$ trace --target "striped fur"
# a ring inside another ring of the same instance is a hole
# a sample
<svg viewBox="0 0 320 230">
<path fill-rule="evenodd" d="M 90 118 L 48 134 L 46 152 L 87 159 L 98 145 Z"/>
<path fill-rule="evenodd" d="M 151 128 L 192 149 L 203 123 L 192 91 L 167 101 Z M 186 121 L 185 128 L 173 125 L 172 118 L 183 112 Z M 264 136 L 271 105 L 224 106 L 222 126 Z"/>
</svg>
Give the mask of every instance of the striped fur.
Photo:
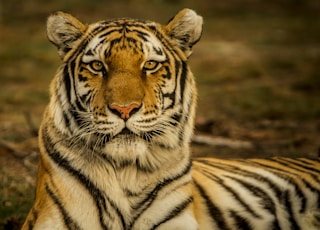
<svg viewBox="0 0 320 230">
<path fill-rule="evenodd" d="M 320 225 L 320 165 L 319 160 L 279 158 L 273 158 L 271 159 L 224 160 L 218 159 L 195 159 L 193 162 L 193 176 L 195 208 L 195 212 L 201 229 L 263 229 L 267 230 L 272 229 L 305 229 L 303 230 L 319 229 Z"/>
<path fill-rule="evenodd" d="M 226 161 L 215 159 L 196 159 L 191 162 L 189 145 L 193 130 L 197 92 L 193 76 L 187 64 L 193 46 L 201 37 L 202 19 L 193 10 L 183 9 L 164 26 L 154 22 L 129 19 L 108 20 L 86 25 L 71 15 L 59 12 L 50 16 L 47 23 L 48 38 L 57 47 L 62 63 L 51 84 L 51 100 L 45 112 L 39 135 L 41 158 L 38 175 L 36 198 L 22 229 L 137 229 L 141 230 L 162 229 L 319 229 L 319 162 L 305 159 L 287 159 Z"/>
</svg>

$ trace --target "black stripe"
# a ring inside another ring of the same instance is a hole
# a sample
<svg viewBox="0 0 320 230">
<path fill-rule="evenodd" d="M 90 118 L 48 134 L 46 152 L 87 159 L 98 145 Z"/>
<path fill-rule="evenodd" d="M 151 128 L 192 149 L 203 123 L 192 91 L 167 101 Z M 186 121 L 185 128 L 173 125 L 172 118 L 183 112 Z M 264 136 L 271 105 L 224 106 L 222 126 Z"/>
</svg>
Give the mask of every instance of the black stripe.
<svg viewBox="0 0 320 230">
<path fill-rule="evenodd" d="M 73 111 L 75 112 L 76 110 L 85 111 L 87 110 L 82 106 L 81 102 L 79 102 L 77 90 L 76 86 L 74 83 L 75 76 L 78 76 L 76 68 L 75 69 L 76 65 L 75 60 L 71 60 L 73 61 L 69 62 L 69 74 L 73 76 L 72 79 L 72 83 L 70 78 L 70 84 L 72 84 L 73 91 L 75 95 L 74 94 L 75 100 L 75 106 L 71 101 L 71 97 L 72 96 L 68 97 L 70 105 L 71 105 Z M 78 119 L 78 114 L 75 114 L 73 113 L 75 120 L 78 125 L 80 125 Z M 70 87 L 70 91 L 71 91 L 71 85 Z M 67 92 L 70 94 L 72 92 Z"/>
<path fill-rule="evenodd" d="M 176 87 L 172 93 L 168 93 L 162 94 L 164 98 L 165 97 L 168 98 L 172 101 L 169 106 L 164 109 L 169 109 L 173 108 L 175 104 L 176 89 Z M 164 102 L 164 99 L 163 100 Z"/>
<path fill-rule="evenodd" d="M 75 103 L 77 110 L 84 112 L 86 112 L 87 111 L 82 102 L 81 97 L 80 95 L 79 95 L 76 100 L 76 105 Z M 79 123 L 78 121 L 77 123 Z"/>
<path fill-rule="evenodd" d="M 181 93 L 180 97 L 181 103 L 182 104 L 184 100 L 184 94 L 185 86 L 187 78 L 188 71 L 187 64 L 185 61 L 182 61 L 182 65 L 180 77 L 180 95 Z M 176 65 L 178 64 L 177 62 Z"/>
<path fill-rule="evenodd" d="M 293 168 L 302 172 L 305 172 L 305 170 L 312 171 L 307 173 L 312 174 L 314 173 L 318 176 L 320 172 L 320 169 L 315 168 L 317 167 L 312 167 L 310 166 L 310 162 L 304 163 L 306 162 L 301 161 L 301 159 L 282 158 L 277 158 L 274 160 L 280 163 L 281 162 L 289 162 L 284 164 L 288 165 L 287 166 L 292 168 L 292 165 L 297 166 Z"/>
<path fill-rule="evenodd" d="M 71 87 L 71 82 L 68 65 L 66 65 L 63 70 L 63 78 L 64 86 L 65 90 L 61 93 L 64 93 L 66 96 L 68 101 L 68 105 L 71 106 L 71 108 L 65 108 L 64 103 L 65 103 L 63 99 L 62 101 L 61 95 L 62 96 L 60 91 L 62 91 L 62 89 L 57 92 L 58 95 L 60 95 L 59 98 L 60 105 L 63 112 L 63 116 L 65 123 L 65 127 L 71 132 L 69 133 L 73 133 L 73 131 L 70 127 L 73 113 L 72 115 L 71 94 L 72 89 L 71 91 L 72 85 Z M 71 112 L 71 114 L 69 113 L 68 112 L 68 111 Z"/>
<path fill-rule="evenodd" d="M 87 56 L 94 56 L 94 54 L 90 48 L 85 54 Z"/>
<path fill-rule="evenodd" d="M 74 94 L 75 100 L 75 104 L 76 105 L 72 104 L 71 97 L 72 99 L 71 93 L 73 88 L 73 92 L 76 94 L 77 90 L 75 85 L 71 83 L 74 81 L 70 78 L 72 78 L 72 74 L 75 74 L 75 61 L 73 60 L 67 65 L 65 67 L 63 71 L 63 76 L 65 88 L 65 94 L 67 95 L 68 103 L 70 107 L 68 110 L 72 116 L 73 119 L 79 128 L 80 125 L 81 127 L 82 119 L 78 112 L 75 112 L 79 110 L 82 111 L 86 111 L 86 110 L 79 100 L 77 96 L 75 95 Z M 66 112 L 66 108 L 63 108 L 64 112 L 63 113 L 64 119 L 66 124 L 65 124 L 68 129 L 72 133 L 73 130 L 70 129 L 71 119 Z M 60 97 L 60 103 L 62 107 L 63 103 Z"/>
<path fill-rule="evenodd" d="M 169 98 L 172 102 L 166 109 L 170 109 L 174 107 L 176 103 L 176 93 L 178 82 L 178 78 L 180 74 L 180 62 L 176 61 L 174 62 L 175 68 L 175 79 L 174 77 L 175 82 L 175 86 L 174 90 L 170 93 L 167 93 L 163 94 L 163 97 L 165 97 Z M 169 67 L 165 67 L 166 70 L 168 74 L 166 75 L 162 75 L 162 77 L 169 79 L 171 79 L 172 72 L 171 74 L 170 69 Z M 181 79 L 180 78 L 180 83 L 181 83 Z M 181 78 L 182 76 L 179 77 Z"/>
<path fill-rule="evenodd" d="M 90 99 L 92 98 L 92 90 L 88 90 L 88 92 L 80 96 L 80 99 L 83 104 L 88 104 Z"/>
<path fill-rule="evenodd" d="M 320 190 L 311 185 L 309 182 L 302 178 L 303 179 L 301 179 L 304 184 L 306 187 L 307 188 L 312 192 L 318 194 L 316 195 L 318 198 L 318 208 L 320 208 Z M 307 202 L 305 199 L 305 203 L 302 203 L 302 205 L 299 211 L 300 213 L 304 213 L 306 210 L 306 205 L 307 207 L 306 202 Z M 301 200 L 300 196 L 299 197 Z"/>
<path fill-rule="evenodd" d="M 169 121 L 169 124 L 173 126 L 177 126 L 179 123 L 181 119 L 182 115 L 182 113 L 176 113 L 170 116 L 170 118 L 175 121 L 173 122 L 174 121 Z"/>
<path fill-rule="evenodd" d="M 260 201 L 259 205 L 263 206 L 264 209 L 269 211 L 271 215 L 275 215 L 275 219 L 273 225 L 273 229 L 277 230 L 280 229 L 279 221 L 276 215 L 277 209 L 276 210 L 276 205 L 272 199 L 263 189 L 255 185 L 249 183 L 239 178 L 237 178 L 233 176 L 225 176 L 235 181 L 247 189 L 247 191 L 255 196 L 260 198 L 261 202 Z M 280 200 L 279 200 L 280 202 L 282 201 Z"/>
<path fill-rule="evenodd" d="M 182 202 L 181 204 L 177 205 L 174 209 L 170 211 L 168 215 L 166 216 L 161 220 L 157 223 L 153 225 L 150 229 L 151 230 L 153 230 L 160 226 L 162 224 L 170 220 L 179 215 L 182 211 L 186 209 L 191 202 L 192 204 L 193 199 L 194 198 L 190 197 L 189 198 Z"/>
<path fill-rule="evenodd" d="M 70 128 L 70 120 L 68 115 L 64 110 L 63 112 L 63 116 L 65 124 L 65 126 L 70 132 L 71 134 L 72 132 Z M 61 105 L 62 107 L 62 104 Z"/>
<path fill-rule="evenodd" d="M 162 77 L 162 78 L 170 80 L 171 78 L 171 72 L 169 66 L 163 66 L 163 68 L 164 68 L 166 73 L 161 75 Z"/>
<path fill-rule="evenodd" d="M 222 179 L 218 176 L 215 175 L 211 172 L 204 169 L 200 169 L 201 173 L 210 179 L 215 181 L 217 183 L 222 187 L 235 198 L 235 200 L 239 202 L 241 206 L 245 208 L 247 212 L 251 214 L 254 218 L 258 218 L 261 219 L 261 216 L 254 211 L 245 201 L 246 200 L 242 199 L 240 195 L 231 187 L 225 184 L 223 179 Z"/>
<path fill-rule="evenodd" d="M 293 203 L 290 198 L 290 194 L 289 191 L 285 191 L 283 201 L 285 207 L 288 214 L 288 221 L 291 226 L 289 229 L 300 230 L 301 228 L 296 221 L 296 219 L 293 212 L 292 207 Z"/>
<path fill-rule="evenodd" d="M 226 230 L 230 229 L 227 225 L 226 220 L 224 219 L 222 210 L 221 210 L 211 201 L 204 188 L 202 187 L 194 180 L 194 183 L 195 187 L 199 192 L 201 196 L 204 200 L 206 206 L 211 218 L 217 225 L 219 230 Z"/>
<path fill-rule="evenodd" d="M 70 166 L 68 162 L 64 159 L 57 153 L 56 152 L 50 154 L 51 159 L 53 159 L 59 166 L 63 168 L 67 171 L 73 176 L 80 181 L 81 184 L 86 187 L 86 188 L 90 193 L 96 203 L 96 206 L 98 210 L 99 214 L 99 218 L 101 226 L 104 229 L 111 229 L 104 222 L 103 215 L 103 211 L 107 211 L 106 202 L 106 201 L 102 193 L 99 189 L 95 187 L 91 181 L 78 171 Z M 110 214 L 107 216 L 111 217 Z"/>
<path fill-rule="evenodd" d="M 120 43 L 123 38 L 124 37 L 119 37 L 121 38 L 117 38 L 110 41 L 110 46 L 112 49 L 115 45 L 116 44 Z"/>
<path fill-rule="evenodd" d="M 162 57 L 163 53 L 162 51 L 161 48 L 157 49 L 156 47 L 153 47 L 153 49 L 156 53 L 157 55 L 161 55 Z"/>
<path fill-rule="evenodd" d="M 312 192 L 318 194 L 316 195 L 317 197 L 317 206 L 319 210 L 320 208 L 320 190 L 313 187 L 311 184 L 307 182 L 303 179 L 302 180 L 305 184 L 306 187 L 312 191 Z M 320 219 L 320 214 L 319 217 Z"/>
<path fill-rule="evenodd" d="M 168 93 L 162 94 L 163 96 L 168 98 L 173 102 L 165 109 L 169 109 L 173 108 L 176 103 L 176 92 L 178 83 L 178 79 L 180 76 L 180 83 L 179 81 L 180 87 L 180 101 L 178 101 L 182 104 L 184 99 L 184 95 L 185 85 L 187 77 L 188 71 L 186 62 L 182 62 L 182 66 L 181 63 L 179 61 L 175 61 L 175 75 L 176 73 L 175 80 L 176 82 L 175 87 L 172 93 Z M 166 75 L 162 75 L 162 77 L 169 79 L 171 78 L 171 74 L 169 73 L 170 69 L 165 67 L 168 72 L 168 74 Z"/>
<path fill-rule="evenodd" d="M 74 119 L 74 120 L 76 123 L 78 127 L 82 127 L 83 122 L 84 123 L 83 119 L 79 113 L 77 111 L 74 106 L 72 106 L 72 110 L 70 111 Z M 78 101 L 79 100 L 75 101 L 78 102 Z"/>
<path fill-rule="evenodd" d="M 138 209 L 148 202 L 148 205 L 143 211 L 147 208 L 151 206 L 152 203 L 155 199 L 159 191 L 165 187 L 165 186 L 169 185 L 173 182 L 181 178 L 185 175 L 189 173 L 191 168 L 191 163 L 190 161 L 183 170 L 183 171 L 176 175 L 176 176 L 168 178 L 164 180 L 157 184 L 155 188 L 147 195 L 147 197 L 140 202 L 133 206 L 134 209 Z"/>
<path fill-rule="evenodd" d="M 112 33 L 116 32 L 121 33 L 123 29 L 124 28 L 118 28 L 120 27 L 112 29 L 111 29 L 104 33 L 99 35 L 98 38 L 104 38 L 106 37 Z M 105 39 L 101 40 L 105 42 L 106 41 Z M 99 33 L 102 31 L 97 32 Z M 95 35 L 97 34 L 96 32 Z"/>
<path fill-rule="evenodd" d="M 84 51 L 88 43 L 93 36 L 92 34 L 89 34 L 89 38 L 88 36 L 86 37 L 82 37 L 81 40 L 80 44 L 79 44 L 75 49 L 69 48 L 65 51 L 68 52 L 72 50 L 72 52 L 70 56 L 69 55 L 69 59 L 66 60 L 65 63 L 69 63 L 71 61 L 69 60 L 74 60 L 75 58 L 80 56 L 79 54 Z"/>
<path fill-rule="evenodd" d="M 32 230 L 34 227 L 34 225 L 38 218 L 38 213 L 33 206 L 31 211 L 32 215 L 32 219 L 30 218 L 27 223 L 26 225 L 27 225 L 29 230 Z"/>
<path fill-rule="evenodd" d="M 80 70 L 78 76 L 79 81 L 82 82 L 87 82 L 88 81 L 88 77 L 82 74 L 81 75 L 82 70 Z M 83 68 L 82 66 L 81 68 Z"/>
<path fill-rule="evenodd" d="M 261 175 L 244 169 L 237 166 L 227 164 L 219 163 L 215 163 L 210 161 L 199 159 L 198 159 L 194 161 L 196 161 L 201 163 L 215 168 L 220 169 L 224 171 L 232 173 L 232 174 L 241 175 L 245 177 L 253 178 L 268 185 L 275 194 L 278 199 L 281 199 L 282 195 L 282 190 L 272 181 L 268 178 Z"/>
<path fill-rule="evenodd" d="M 68 161 L 60 155 L 60 153 L 55 150 L 49 136 L 47 129 L 44 129 L 43 137 L 44 145 L 46 148 L 46 152 L 48 152 L 50 158 L 58 165 L 64 169 L 77 179 L 87 190 L 91 195 L 96 204 L 99 214 L 99 218 L 102 229 L 110 229 L 108 223 L 104 223 L 103 212 L 111 218 L 111 214 L 108 212 L 106 202 L 107 200 L 110 205 L 116 212 L 124 228 L 125 224 L 124 218 L 116 204 L 94 185 L 94 183 L 78 170 L 72 167 Z"/>
<path fill-rule="evenodd" d="M 127 36 L 125 36 L 124 39 L 129 43 L 133 43 L 135 45 L 138 43 L 138 42 L 139 41 L 134 38 Z M 137 48 L 135 46 L 131 48 Z M 141 44 L 140 42 L 139 44 Z"/>
<path fill-rule="evenodd" d="M 200 162 L 209 166 L 217 168 L 236 175 L 238 174 L 242 176 L 256 179 L 259 182 L 263 182 L 269 185 L 272 191 L 273 190 L 276 195 L 277 198 L 280 202 L 283 198 L 283 191 L 279 188 L 269 179 L 242 169 L 236 166 L 220 163 L 222 162 L 214 164 L 216 163 L 210 161 L 197 159 L 196 162 Z M 245 181 L 235 177 L 227 176 L 229 178 L 234 180 L 246 187 L 248 191 L 252 193 L 256 196 L 262 198 L 264 207 L 264 209 L 269 210 L 269 212 L 273 215 L 277 214 L 276 213 L 276 207 L 274 202 L 268 194 L 266 193 L 260 188 Z M 272 224 L 273 228 L 271 229 L 276 229 L 274 230 L 280 229 L 279 221 L 276 217 L 274 221 Z"/>
<path fill-rule="evenodd" d="M 34 225 L 30 219 L 28 222 L 28 228 L 29 230 L 33 230 L 34 226 Z"/>
<path fill-rule="evenodd" d="M 295 160 L 288 158 L 275 158 L 274 161 L 282 165 L 291 169 L 293 169 L 296 171 L 310 175 L 317 183 L 320 183 L 319 175 L 320 171 L 320 170 L 317 169 L 313 167 L 310 167 L 304 164 L 299 163 Z"/>
<path fill-rule="evenodd" d="M 185 111 L 188 111 L 183 118 L 183 120 L 181 122 L 181 127 L 185 127 L 185 126 L 188 122 L 190 119 L 190 112 L 191 112 L 190 110 L 193 103 L 192 104 L 194 96 L 192 93 L 190 96 L 189 102 L 188 100 L 187 105 L 187 110 Z M 180 144 L 179 142 L 180 146 L 183 142 L 185 136 L 185 132 L 179 132 L 179 138 Z M 182 110 L 181 113 L 182 115 Z"/>
<path fill-rule="evenodd" d="M 309 163 L 313 164 L 317 164 L 320 163 L 320 157 L 318 158 L 297 158 L 302 162 L 303 162 L 307 164 L 311 164 Z"/>
<path fill-rule="evenodd" d="M 299 180 L 303 183 L 304 183 L 304 186 L 307 186 L 305 180 L 300 180 L 301 177 L 298 173 L 296 173 L 290 172 L 280 168 L 273 166 L 267 165 L 263 163 L 259 162 L 254 162 L 254 164 L 259 165 L 262 167 L 266 168 L 264 169 L 269 169 L 269 172 L 271 172 L 278 177 L 286 181 L 292 186 L 294 187 L 295 193 L 299 198 L 301 205 L 299 212 L 303 213 L 306 209 L 307 198 L 303 192 L 303 189 L 301 189 L 296 181 L 297 180 Z M 281 199 L 282 197 L 278 198 Z M 271 162 L 274 160 L 270 161 Z"/>
<path fill-rule="evenodd" d="M 236 226 L 235 226 L 237 230 L 249 230 L 253 229 L 248 220 L 245 218 L 239 215 L 234 211 L 230 210 L 232 211 L 229 211 L 230 218 L 231 217 L 234 221 Z"/>
<path fill-rule="evenodd" d="M 140 209 L 140 212 L 135 216 L 130 224 L 128 229 L 131 229 L 132 227 L 138 219 L 153 203 L 156 198 L 159 191 L 165 187 L 169 185 L 173 182 L 181 178 L 185 175 L 189 173 L 191 169 L 191 163 L 190 161 L 183 170 L 183 171 L 173 177 L 169 178 L 166 179 L 157 184 L 155 188 L 150 192 L 149 192 L 145 198 L 131 208 L 138 210 Z"/>
<path fill-rule="evenodd" d="M 73 220 L 64 207 L 60 200 L 54 193 L 50 188 L 48 184 L 46 182 L 45 185 L 46 191 L 53 201 L 57 206 L 63 218 L 65 226 L 70 230 L 77 230 L 81 229 L 79 225 L 77 224 L 75 220 Z"/>
<path fill-rule="evenodd" d="M 65 87 L 65 93 L 67 94 L 67 98 L 70 103 L 71 99 L 71 82 L 70 78 L 68 65 L 66 65 L 63 70 L 63 79 Z"/>
<path fill-rule="evenodd" d="M 139 37 L 145 42 L 149 41 L 148 38 L 149 38 L 149 34 L 143 32 L 138 30 L 135 30 L 135 32 L 136 32 L 138 37 Z M 157 54 L 159 54 L 158 52 Z"/>
</svg>

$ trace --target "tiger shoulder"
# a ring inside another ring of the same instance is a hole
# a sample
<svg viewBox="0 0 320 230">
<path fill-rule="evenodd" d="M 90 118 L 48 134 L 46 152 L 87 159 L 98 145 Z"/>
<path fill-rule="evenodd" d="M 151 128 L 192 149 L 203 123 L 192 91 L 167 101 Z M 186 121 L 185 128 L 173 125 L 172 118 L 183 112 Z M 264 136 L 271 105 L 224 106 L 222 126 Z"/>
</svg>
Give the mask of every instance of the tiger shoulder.
<svg viewBox="0 0 320 230">
<path fill-rule="evenodd" d="M 221 230 L 244 229 L 264 230 L 277 229 L 294 229 L 313 230 L 320 229 L 320 159 L 293 159 L 287 158 L 227 160 L 211 158 L 196 158 L 191 160 L 190 142 L 193 134 L 197 95 L 195 80 L 188 63 L 193 47 L 201 38 L 203 19 L 194 10 L 182 9 L 167 24 L 126 18 L 105 20 L 87 25 L 70 14 L 59 12 L 50 15 L 47 21 L 47 37 L 56 47 L 62 61 L 53 78 L 50 88 L 50 100 L 45 112 L 39 132 L 40 160 L 35 201 L 21 229 L 103 229 L 120 230 L 217 229 Z"/>
</svg>

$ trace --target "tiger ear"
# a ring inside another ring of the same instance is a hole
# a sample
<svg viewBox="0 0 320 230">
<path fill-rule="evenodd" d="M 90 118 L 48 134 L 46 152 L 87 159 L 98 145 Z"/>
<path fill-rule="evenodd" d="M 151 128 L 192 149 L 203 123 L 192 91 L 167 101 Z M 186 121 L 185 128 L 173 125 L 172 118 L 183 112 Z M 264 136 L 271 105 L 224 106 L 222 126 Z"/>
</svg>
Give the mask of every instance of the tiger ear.
<svg viewBox="0 0 320 230">
<path fill-rule="evenodd" d="M 192 54 L 192 46 L 198 42 L 201 36 L 202 30 L 203 18 L 194 11 L 190 9 L 183 9 L 176 14 L 168 23 L 165 27 L 165 30 L 169 37 L 173 39 L 177 44 L 185 53 L 188 58 Z"/>
<path fill-rule="evenodd" d="M 58 52 L 61 58 L 63 58 L 67 52 L 73 48 L 75 44 L 80 38 L 84 33 L 87 27 L 83 24 L 77 19 L 71 15 L 66 13 L 60 12 L 56 12 L 48 17 L 47 24 L 47 35 L 49 40 L 58 48 Z"/>
</svg>

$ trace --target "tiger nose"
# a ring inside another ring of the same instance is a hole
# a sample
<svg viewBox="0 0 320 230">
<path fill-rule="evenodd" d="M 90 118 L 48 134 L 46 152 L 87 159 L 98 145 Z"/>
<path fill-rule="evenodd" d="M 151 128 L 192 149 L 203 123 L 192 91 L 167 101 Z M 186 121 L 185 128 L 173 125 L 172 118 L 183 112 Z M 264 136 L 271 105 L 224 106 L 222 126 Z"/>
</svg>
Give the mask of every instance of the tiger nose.
<svg viewBox="0 0 320 230">
<path fill-rule="evenodd" d="M 125 105 L 111 104 L 110 108 L 112 112 L 116 114 L 122 118 L 124 120 L 126 120 L 136 112 L 138 111 L 141 105 L 137 103 L 133 103 L 129 105 Z"/>
</svg>

